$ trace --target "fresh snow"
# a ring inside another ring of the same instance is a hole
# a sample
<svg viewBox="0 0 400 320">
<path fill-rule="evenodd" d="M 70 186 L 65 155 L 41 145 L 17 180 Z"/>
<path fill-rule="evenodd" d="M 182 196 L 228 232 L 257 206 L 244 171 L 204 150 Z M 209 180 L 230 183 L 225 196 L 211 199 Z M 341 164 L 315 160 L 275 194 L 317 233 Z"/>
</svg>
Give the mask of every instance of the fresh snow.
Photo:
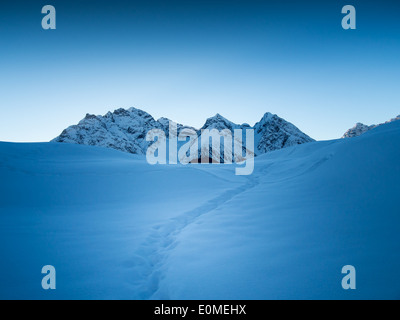
<svg viewBox="0 0 400 320">
<path fill-rule="evenodd" d="M 400 299 L 400 220 L 398 198 L 400 191 L 400 121 L 380 126 L 356 138 L 302 144 L 256 156 L 254 173 L 249 176 L 235 176 L 234 165 L 199 164 L 179 165 L 148 165 L 143 155 L 134 155 L 104 148 L 60 143 L 17 144 L 0 142 L 0 257 L 0 299 L 307 299 Z M 57 270 L 57 289 L 44 291 L 41 287 L 41 267 L 52 264 Z M 344 265 L 354 265 L 357 272 L 357 290 L 343 290 L 341 269 Z"/>
</svg>

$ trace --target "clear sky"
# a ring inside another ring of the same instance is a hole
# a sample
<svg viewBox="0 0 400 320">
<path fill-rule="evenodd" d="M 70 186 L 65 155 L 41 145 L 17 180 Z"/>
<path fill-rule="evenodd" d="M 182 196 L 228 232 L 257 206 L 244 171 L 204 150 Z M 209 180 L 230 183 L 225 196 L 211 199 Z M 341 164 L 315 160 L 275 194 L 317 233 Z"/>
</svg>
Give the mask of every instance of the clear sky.
<svg viewBox="0 0 400 320">
<path fill-rule="evenodd" d="M 76 123 L 88 113 L 102 114 L 120 107 L 127 108 L 133 106 L 145 110 L 156 118 L 164 116 L 184 124 L 200 127 L 207 118 L 219 113 L 234 122 L 254 124 L 268 111 L 280 115 L 317 140 L 337 138 L 357 122 L 369 124 L 382 122 L 400 114 L 400 1 L 337 0 L 311 1 L 193 0 L 135 1 L 82 1 L 72 0 L 20 1 L 0 0 L 0 141 L 47 141 L 55 137 L 66 127 Z M 41 8 L 47 4 L 53 5 L 57 11 L 57 30 L 46 30 L 41 29 Z M 341 28 L 342 7 L 347 4 L 355 5 L 357 15 L 357 30 L 345 30 Z"/>
</svg>

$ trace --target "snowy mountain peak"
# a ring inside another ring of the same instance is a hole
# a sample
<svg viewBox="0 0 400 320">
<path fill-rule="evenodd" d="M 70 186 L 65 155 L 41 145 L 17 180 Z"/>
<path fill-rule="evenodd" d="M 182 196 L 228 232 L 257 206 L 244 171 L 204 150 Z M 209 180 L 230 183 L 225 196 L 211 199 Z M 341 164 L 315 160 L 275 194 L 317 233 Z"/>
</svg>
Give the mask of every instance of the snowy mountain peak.
<svg viewBox="0 0 400 320">
<path fill-rule="evenodd" d="M 157 121 L 162 127 L 162 128 L 166 133 L 168 137 L 169 126 L 170 122 L 176 123 L 165 117 L 162 117 L 157 120 Z M 177 124 L 178 129 L 183 126 L 181 124 Z"/>
<path fill-rule="evenodd" d="M 384 124 L 400 120 L 400 115 L 398 115 L 398 116 L 389 120 L 384 123 L 383 123 L 376 125 L 369 125 L 369 126 L 359 122 L 354 126 L 345 132 L 342 138 L 347 138 L 356 137 L 361 135 L 368 131 L 373 129 Z"/>
<path fill-rule="evenodd" d="M 96 119 L 97 118 L 96 115 L 87 113 L 84 119 L 88 119 L 86 120 L 91 119 Z"/>
<path fill-rule="evenodd" d="M 255 142 L 257 154 L 260 154 L 294 145 L 306 143 L 314 141 L 312 138 L 305 134 L 292 124 L 274 114 L 266 112 L 260 121 L 256 123 L 254 127 L 255 133 Z"/>
<path fill-rule="evenodd" d="M 349 138 L 358 136 L 370 130 L 377 126 L 373 125 L 369 126 L 362 123 L 355 123 L 357 124 L 345 132 L 342 138 Z"/>
<path fill-rule="evenodd" d="M 154 128 L 162 128 L 161 124 L 155 121 L 151 115 L 139 109 L 134 108 L 126 109 L 118 108 L 113 113 L 109 112 L 103 116 L 99 116 L 88 114 L 76 125 L 71 126 L 64 130 L 61 135 L 54 139 L 53 142 L 59 142 L 80 144 L 101 146 L 135 154 L 144 154 L 147 148 L 149 143 L 145 141 L 145 137 L 148 131 Z"/>
<path fill-rule="evenodd" d="M 260 122 L 264 121 L 265 122 L 269 121 L 274 118 L 278 118 L 276 114 L 273 114 L 269 112 L 266 112 L 263 116 L 261 120 L 260 121 Z"/>
<path fill-rule="evenodd" d="M 239 129 L 242 127 L 241 126 L 230 121 L 218 113 L 216 115 L 212 117 L 207 119 L 205 123 L 201 129 L 215 129 L 219 130 L 228 129 L 232 131 L 235 129 Z"/>
</svg>

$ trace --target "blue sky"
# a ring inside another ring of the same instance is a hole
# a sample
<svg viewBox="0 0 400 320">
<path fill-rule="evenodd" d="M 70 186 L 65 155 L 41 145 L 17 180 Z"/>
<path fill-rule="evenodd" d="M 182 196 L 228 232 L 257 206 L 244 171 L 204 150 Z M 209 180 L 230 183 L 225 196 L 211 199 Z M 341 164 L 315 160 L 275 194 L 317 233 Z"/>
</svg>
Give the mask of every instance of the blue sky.
<svg viewBox="0 0 400 320">
<path fill-rule="evenodd" d="M 190 1 L 151 1 L 55 1 L 7 1 L 0 2 L 0 141 L 47 141 L 55 137 L 66 127 L 76 123 L 88 113 L 102 114 L 120 107 L 127 108 L 133 106 L 143 109 L 157 118 L 164 116 L 184 124 L 200 127 L 208 117 L 219 113 L 234 122 L 255 124 L 266 111 L 275 113 L 291 122 L 315 139 L 336 139 L 357 121 L 369 124 L 382 122 L 400 114 L 400 1 L 277 1 Z M 341 26 L 341 8 L 348 3 L 354 5 L 357 11 L 357 30 L 343 30 Z M 41 7 L 47 4 L 55 6 L 57 13 L 57 29 L 44 31 L 41 27 Z"/>
</svg>

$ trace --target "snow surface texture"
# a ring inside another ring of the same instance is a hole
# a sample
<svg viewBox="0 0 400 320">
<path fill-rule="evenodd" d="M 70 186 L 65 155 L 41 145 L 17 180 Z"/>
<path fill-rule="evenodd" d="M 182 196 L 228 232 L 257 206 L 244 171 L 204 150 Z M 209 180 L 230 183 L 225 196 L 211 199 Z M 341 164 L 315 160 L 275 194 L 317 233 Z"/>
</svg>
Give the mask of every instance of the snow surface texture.
<svg viewBox="0 0 400 320">
<path fill-rule="evenodd" d="M 400 299 L 400 221 L 398 197 L 400 193 L 400 121 L 378 127 L 356 138 L 303 144 L 264 154 L 255 159 L 255 172 L 249 176 L 235 176 L 234 165 L 212 164 L 166 165 L 149 166 L 144 157 L 102 148 L 59 143 L 16 144 L 0 142 L 0 257 L 0 299 L 7 299 L 326 299 Z M 44 291 L 41 287 L 41 267 L 52 264 L 57 270 L 57 289 Z M 350 263 L 357 271 L 357 290 L 343 290 L 341 268 Z"/>
<path fill-rule="evenodd" d="M 161 129 L 168 134 L 169 119 L 165 118 L 161 118 L 157 121 L 149 114 L 139 109 L 131 108 L 127 110 L 123 109 L 117 109 L 113 113 L 109 112 L 103 116 L 88 115 L 76 125 L 71 126 L 64 130 L 61 135 L 55 138 L 52 142 L 60 142 L 99 146 L 111 148 L 139 155 L 145 155 L 148 147 L 152 142 L 145 141 L 146 133 L 152 129 Z M 267 112 L 260 121 L 254 126 L 255 132 L 255 146 L 256 150 L 252 150 L 256 155 L 283 148 L 295 145 L 314 141 L 292 124 L 277 116 Z M 233 132 L 234 129 L 252 129 L 248 124 L 237 125 L 218 114 L 213 117 L 208 119 L 202 128 L 199 131 L 191 127 L 178 124 L 178 134 L 185 129 L 194 129 L 199 137 L 202 129 L 216 129 L 220 131 L 227 129 Z M 201 153 L 199 139 L 194 142 L 198 144 L 199 155 Z M 209 157 L 213 158 L 211 152 Z"/>
<path fill-rule="evenodd" d="M 357 123 L 355 126 L 346 131 L 342 138 L 349 138 L 359 136 L 364 133 L 377 127 L 378 126 L 382 125 L 383 124 L 375 125 L 371 125 L 369 126 L 361 123 Z M 400 120 L 400 115 L 398 115 L 398 116 L 385 122 L 384 124 Z"/>
</svg>

